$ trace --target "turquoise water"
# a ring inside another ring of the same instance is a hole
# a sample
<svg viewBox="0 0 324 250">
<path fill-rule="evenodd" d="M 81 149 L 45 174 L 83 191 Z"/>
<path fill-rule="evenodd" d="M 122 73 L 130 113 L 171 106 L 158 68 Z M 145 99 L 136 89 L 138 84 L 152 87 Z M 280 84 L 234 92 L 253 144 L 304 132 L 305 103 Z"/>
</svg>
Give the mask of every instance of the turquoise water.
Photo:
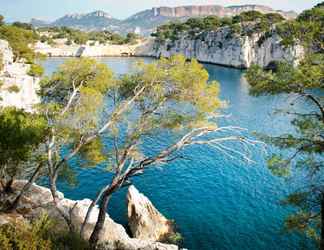
<svg viewBox="0 0 324 250">
<path fill-rule="evenodd" d="M 282 230 L 284 217 L 289 213 L 289 208 L 280 207 L 279 201 L 289 191 L 287 184 L 280 179 L 272 176 L 265 165 L 264 159 L 266 155 L 259 149 L 252 155 L 257 164 L 250 165 L 226 158 L 220 153 L 207 148 L 195 148 L 189 150 L 190 160 L 175 162 L 166 166 L 162 169 L 151 169 L 144 175 L 133 180 L 135 185 L 141 192 L 147 195 L 160 211 L 169 218 L 175 220 L 184 239 L 184 247 L 193 250 L 229 249 L 233 250 L 288 249 L 298 249 L 302 239 L 296 235 L 284 234 Z M 270 116 L 275 108 L 282 108 L 288 105 L 290 96 L 270 97 L 252 97 L 248 95 L 248 85 L 243 78 L 243 71 L 211 65 L 205 65 L 210 75 L 210 79 L 219 81 L 221 85 L 221 97 L 229 102 L 229 106 L 224 112 L 232 115 L 222 124 L 230 124 L 247 128 L 251 131 L 266 132 L 275 135 L 291 129 L 287 118 Z M 78 167 L 78 162 L 73 161 L 74 166 L 78 173 L 79 186 L 72 188 L 60 183 L 59 187 L 67 197 L 74 199 L 93 198 L 100 187 L 110 179 L 109 174 L 104 174 L 98 169 L 85 170 Z M 125 189 L 114 196 L 110 205 L 109 212 L 116 221 L 126 225 Z M 104 58 L 100 60 L 111 67 L 118 74 L 122 74 L 130 71 L 138 58 Z M 43 63 L 48 74 L 54 71 L 65 59 L 49 59 Z M 165 138 L 153 142 L 160 144 L 165 143 Z M 144 59 L 148 62 L 153 59 Z"/>
</svg>

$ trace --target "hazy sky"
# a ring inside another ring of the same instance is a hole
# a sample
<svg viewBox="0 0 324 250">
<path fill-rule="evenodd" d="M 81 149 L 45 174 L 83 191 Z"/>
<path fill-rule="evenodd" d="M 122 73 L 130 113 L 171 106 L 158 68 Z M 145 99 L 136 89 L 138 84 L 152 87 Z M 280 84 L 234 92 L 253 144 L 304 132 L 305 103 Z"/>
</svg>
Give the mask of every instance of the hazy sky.
<svg viewBox="0 0 324 250">
<path fill-rule="evenodd" d="M 227 6 L 231 5 L 246 4 L 261 4 L 270 6 L 275 9 L 294 10 L 298 12 L 311 7 L 316 4 L 322 2 L 322 0 L 251 0 L 236 0 L 232 1 L 226 0 L 0 0 L 0 13 L 5 16 L 8 21 L 28 21 L 33 17 L 48 20 L 53 20 L 68 13 L 84 13 L 96 10 L 103 10 L 109 13 L 116 18 L 125 18 L 139 11 L 150 8 L 160 6 L 172 6 L 198 4 L 214 4 Z"/>
</svg>

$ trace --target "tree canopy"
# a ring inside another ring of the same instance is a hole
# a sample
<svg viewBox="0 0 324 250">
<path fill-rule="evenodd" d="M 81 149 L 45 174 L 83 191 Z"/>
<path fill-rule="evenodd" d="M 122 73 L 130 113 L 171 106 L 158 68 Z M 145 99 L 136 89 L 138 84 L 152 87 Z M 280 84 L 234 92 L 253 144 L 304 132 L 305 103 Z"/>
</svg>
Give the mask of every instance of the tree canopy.
<svg viewBox="0 0 324 250">
<path fill-rule="evenodd" d="M 0 151 L 1 157 L 0 159 L 1 175 L 2 182 L 6 180 L 10 182 L 15 178 L 21 174 L 24 174 L 24 169 L 30 167 L 27 163 L 31 161 L 36 155 L 37 150 L 40 145 L 45 142 L 45 132 L 47 128 L 46 120 L 38 115 L 33 115 L 17 109 L 9 107 L 0 109 Z"/>
<path fill-rule="evenodd" d="M 283 204 L 296 207 L 297 211 L 286 219 L 285 225 L 287 229 L 304 233 L 318 243 L 319 248 L 324 250 L 324 186 L 323 171 L 324 133 L 324 64 L 323 41 L 315 38 L 322 35 L 323 27 L 317 26 L 322 22 L 323 14 L 318 14 L 324 10 L 316 8 L 302 13 L 297 20 L 283 25 L 297 25 L 299 33 L 306 27 L 310 28 L 302 36 L 303 41 L 307 41 L 305 57 L 297 67 L 285 62 L 276 62 L 270 70 L 265 70 L 258 66 L 254 65 L 246 72 L 246 77 L 251 86 L 250 91 L 252 95 L 267 95 L 288 94 L 294 96 L 289 108 L 283 109 L 279 113 L 292 117 L 291 123 L 296 131 L 278 136 L 264 135 L 258 135 L 265 141 L 279 148 L 281 152 L 291 152 L 287 155 L 282 153 L 272 155 L 268 160 L 269 169 L 275 174 L 289 180 L 298 180 L 294 191 L 284 200 Z M 306 110 L 300 107 L 300 102 L 307 106 Z"/>
<path fill-rule="evenodd" d="M 28 46 L 33 44 L 37 41 L 38 37 L 37 33 L 35 31 L 27 29 L 13 25 L 1 25 L 0 28 L 0 39 L 3 39 L 8 41 L 10 45 L 10 46 L 13 50 L 15 60 L 23 58 L 27 60 L 28 63 L 33 63 L 36 57 L 36 56 L 32 48 Z"/>
</svg>

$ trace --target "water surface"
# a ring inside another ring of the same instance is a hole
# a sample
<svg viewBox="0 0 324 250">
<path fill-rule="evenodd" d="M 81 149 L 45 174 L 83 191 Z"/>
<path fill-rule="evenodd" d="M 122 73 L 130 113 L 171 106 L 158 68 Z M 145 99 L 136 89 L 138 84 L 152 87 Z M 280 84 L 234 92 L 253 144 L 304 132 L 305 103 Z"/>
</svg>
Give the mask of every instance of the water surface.
<svg viewBox="0 0 324 250">
<path fill-rule="evenodd" d="M 160 169 L 151 169 L 143 176 L 134 179 L 135 186 L 148 197 L 165 216 L 175 220 L 184 239 L 184 247 L 193 250 L 229 249 L 234 250 L 253 250 L 270 249 L 275 250 L 298 249 L 302 239 L 296 235 L 286 234 L 282 232 L 283 221 L 289 212 L 289 208 L 281 207 L 279 202 L 289 190 L 287 184 L 280 179 L 273 176 L 265 166 L 264 154 L 260 151 L 253 155 L 256 164 L 250 165 L 229 159 L 223 155 L 208 148 L 195 147 L 188 152 L 191 160 L 174 162 Z M 243 71 L 212 65 L 205 65 L 210 75 L 210 79 L 219 81 L 221 85 L 221 98 L 229 101 L 229 108 L 224 111 L 232 116 L 221 123 L 245 127 L 252 131 L 266 132 L 275 135 L 291 129 L 287 118 L 278 116 L 271 116 L 274 109 L 287 106 L 289 102 L 287 96 L 275 97 L 252 97 L 248 95 L 248 85 L 243 77 Z M 63 184 L 58 185 L 68 198 L 74 199 L 93 198 L 98 191 L 111 177 L 97 169 L 81 169 L 75 161 L 75 168 L 78 173 L 79 185 L 75 188 L 71 188 Z M 109 212 L 116 221 L 126 225 L 125 189 L 115 195 L 110 205 Z M 100 58 L 99 60 L 107 64 L 116 74 L 122 74 L 131 71 L 138 58 Z M 51 58 L 43 63 L 47 74 L 51 73 L 66 59 L 62 58 L 55 59 Z M 154 141 L 154 143 L 165 143 L 162 141 Z M 144 59 L 148 62 L 153 59 Z"/>
</svg>

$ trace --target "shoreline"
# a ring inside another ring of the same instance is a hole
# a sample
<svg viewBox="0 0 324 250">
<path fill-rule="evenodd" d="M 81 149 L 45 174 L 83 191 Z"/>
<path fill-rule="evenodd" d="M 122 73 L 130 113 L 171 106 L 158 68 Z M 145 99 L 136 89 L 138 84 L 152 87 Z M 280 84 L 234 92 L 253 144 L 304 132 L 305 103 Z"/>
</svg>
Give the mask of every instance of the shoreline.
<svg viewBox="0 0 324 250">
<path fill-rule="evenodd" d="M 94 58 L 146 58 L 157 59 L 157 60 L 162 57 L 158 57 L 151 55 L 104 55 L 100 56 L 87 56 L 85 57 Z M 246 70 L 248 68 L 242 67 L 237 67 L 229 65 L 216 63 L 198 60 L 197 58 L 187 58 L 187 60 L 196 59 L 199 63 L 208 65 L 212 65 L 226 68 L 233 69 L 237 70 L 242 71 Z M 83 56 L 74 56 L 70 55 L 72 56 L 47 56 L 47 60 L 49 58 L 57 59 L 55 58 L 80 58 Z"/>
</svg>

